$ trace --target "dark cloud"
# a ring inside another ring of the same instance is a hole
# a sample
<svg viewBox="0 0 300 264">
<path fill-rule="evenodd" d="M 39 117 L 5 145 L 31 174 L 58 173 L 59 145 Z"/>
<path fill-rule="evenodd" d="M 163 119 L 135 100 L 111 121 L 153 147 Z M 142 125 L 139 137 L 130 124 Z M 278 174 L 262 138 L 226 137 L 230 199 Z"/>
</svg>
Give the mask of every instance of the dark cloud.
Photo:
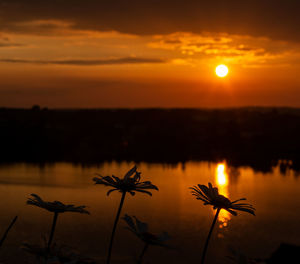
<svg viewBox="0 0 300 264">
<path fill-rule="evenodd" d="M 134 64 L 155 63 L 164 63 L 165 61 L 161 59 L 144 58 L 126 57 L 124 58 L 111 59 L 93 60 L 35 60 L 13 59 L 0 59 L 0 62 L 9 63 L 19 63 L 40 64 L 44 65 L 48 64 L 64 65 L 85 66 L 109 65 L 124 64 Z"/>
<path fill-rule="evenodd" d="M 18 47 L 27 46 L 25 45 L 20 43 L 16 43 L 12 41 L 7 37 L 1 37 L 1 34 L 0 36 L 0 48 L 5 47 Z"/>
<path fill-rule="evenodd" d="M 65 36 L 69 34 L 73 34 L 76 33 L 72 29 L 72 24 L 70 23 L 59 20 L 54 20 L 45 19 L 41 20 L 33 20 L 10 23 L 11 24 L 1 25 L 4 30 L 18 34 L 27 33 L 25 34 L 40 35 L 38 36 L 43 35 L 51 36 L 52 35 L 57 36 L 61 36 L 61 35 Z"/>
<path fill-rule="evenodd" d="M 239 34 L 257 36 L 265 36 L 277 39 L 300 41 L 300 35 L 299 31 L 300 19 L 299 13 L 300 7 L 300 0 L 231 0 L 227 1 L 221 0 L 206 1 L 194 0 L 126 0 L 105 1 L 101 0 L 53 0 L 49 1 L 31 0 L 0 0 L 0 26 L 2 30 L 13 30 L 14 24 L 26 21 L 55 19 L 73 22 L 74 28 L 80 29 L 105 30 L 115 30 L 126 33 L 141 34 L 162 34 L 180 31 L 187 31 L 197 33 L 204 31 L 217 32 L 227 32 L 233 34 Z"/>
</svg>

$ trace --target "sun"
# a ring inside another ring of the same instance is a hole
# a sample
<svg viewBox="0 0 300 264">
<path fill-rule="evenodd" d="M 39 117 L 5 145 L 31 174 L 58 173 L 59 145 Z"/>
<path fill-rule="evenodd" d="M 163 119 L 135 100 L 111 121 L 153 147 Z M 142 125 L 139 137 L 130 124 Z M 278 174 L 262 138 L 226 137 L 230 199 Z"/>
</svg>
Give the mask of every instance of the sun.
<svg viewBox="0 0 300 264">
<path fill-rule="evenodd" d="M 222 64 L 220 65 L 218 65 L 215 70 L 217 76 L 221 78 L 223 78 L 227 76 L 229 71 L 227 66 Z"/>
</svg>

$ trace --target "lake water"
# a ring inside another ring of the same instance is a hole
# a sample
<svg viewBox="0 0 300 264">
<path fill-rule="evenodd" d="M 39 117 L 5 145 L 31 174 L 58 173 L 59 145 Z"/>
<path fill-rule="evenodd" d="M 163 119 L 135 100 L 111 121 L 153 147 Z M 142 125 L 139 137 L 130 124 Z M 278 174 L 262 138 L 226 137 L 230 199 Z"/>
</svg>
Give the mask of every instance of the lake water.
<svg viewBox="0 0 300 264">
<path fill-rule="evenodd" d="M 150 180 L 159 187 L 159 191 L 153 191 L 153 197 L 138 192 L 134 197 L 127 195 L 122 213 L 137 216 L 140 220 L 148 223 L 151 231 L 156 234 L 166 230 L 172 238 L 168 243 L 176 249 L 168 250 L 151 246 L 145 256 L 145 263 L 199 263 L 203 246 L 214 215 L 212 208 L 195 199 L 190 193 L 189 186 L 211 182 L 219 187 L 219 191 L 233 200 L 244 197 L 256 208 L 256 216 L 241 212 L 235 217 L 222 210 L 208 250 L 207 263 L 229 263 L 226 256 L 230 255 L 229 247 L 238 249 L 253 257 L 267 257 L 283 242 L 291 243 L 300 245 L 300 179 L 293 170 L 287 170 L 284 175 L 277 166 L 269 173 L 254 172 L 250 167 L 233 168 L 227 167 L 226 163 L 188 162 L 184 164 L 171 165 L 138 163 L 138 170 L 142 172 L 142 180 Z M 32 258 L 20 249 L 22 242 L 41 243 L 43 235 L 48 234 L 52 220 L 52 214 L 37 207 L 26 205 L 26 201 L 31 193 L 36 193 L 47 201 L 57 200 L 77 205 L 87 205 L 91 215 L 84 215 L 72 213 L 66 213 L 59 216 L 55 237 L 56 242 L 70 246 L 83 254 L 94 258 L 100 263 L 104 263 L 113 222 L 121 196 L 117 191 L 107 197 L 106 192 L 110 189 L 101 185 L 94 185 L 92 179 L 96 174 L 123 176 L 126 171 L 132 167 L 133 163 L 108 162 L 92 167 L 84 167 L 67 163 L 55 163 L 42 166 L 27 164 L 0 165 L 0 205 L 1 211 L 0 220 L 2 233 L 14 216 L 18 214 L 19 218 L 1 249 L 0 261 L 7 263 L 29 263 Z M 113 254 L 114 263 L 133 263 L 132 259 L 141 253 L 143 245 L 134 235 L 124 228 L 126 224 L 121 220 L 118 227 Z"/>
</svg>

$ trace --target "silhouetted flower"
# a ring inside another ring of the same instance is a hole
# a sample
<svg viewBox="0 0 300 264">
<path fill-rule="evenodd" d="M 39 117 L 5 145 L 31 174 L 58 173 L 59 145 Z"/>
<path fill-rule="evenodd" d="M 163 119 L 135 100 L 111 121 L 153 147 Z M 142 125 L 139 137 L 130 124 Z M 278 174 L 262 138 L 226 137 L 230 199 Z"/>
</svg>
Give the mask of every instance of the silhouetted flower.
<svg viewBox="0 0 300 264">
<path fill-rule="evenodd" d="M 198 184 L 198 186 L 191 187 L 193 196 L 196 196 L 196 199 L 203 201 L 205 206 L 206 204 L 212 205 L 214 209 L 217 209 L 216 213 L 214 218 L 207 238 L 205 244 L 203 251 L 201 260 L 201 264 L 204 264 L 207 250 L 210 238 L 216 222 L 221 209 L 224 209 L 236 216 L 238 214 L 234 210 L 247 212 L 253 215 L 255 215 L 254 211 L 256 211 L 252 205 L 244 203 L 237 203 L 242 200 L 247 200 L 244 198 L 239 199 L 232 202 L 224 196 L 218 193 L 218 188 L 213 187 L 211 183 L 208 183 L 208 188 L 207 186 Z"/>
<path fill-rule="evenodd" d="M 112 187 L 114 188 L 107 192 L 107 195 L 114 191 L 118 191 L 122 193 L 121 199 L 117 213 L 114 223 L 112 232 L 108 251 L 107 264 L 110 264 L 112 250 L 115 233 L 118 222 L 125 198 L 127 191 L 133 196 L 137 192 L 145 193 L 152 196 L 151 192 L 146 190 L 152 189 L 157 190 L 159 189 L 149 181 L 140 182 L 141 176 L 140 178 L 141 173 L 137 171 L 137 167 L 135 166 L 127 172 L 123 178 L 120 178 L 113 175 L 111 176 L 105 176 L 97 175 L 100 177 L 96 177 L 92 180 L 97 184 L 102 184 L 106 186 Z"/>
<path fill-rule="evenodd" d="M 138 192 L 145 193 L 151 196 L 151 192 L 145 190 L 149 189 L 153 189 L 158 190 L 158 188 L 149 181 L 140 182 L 140 178 L 141 179 L 140 175 L 141 173 L 137 171 L 137 167 L 135 166 L 127 172 L 124 177 L 125 178 L 120 178 L 113 175 L 111 176 L 103 176 L 96 174 L 100 177 L 96 177 L 92 180 L 94 180 L 95 184 L 103 184 L 103 185 L 112 187 L 114 188 L 110 190 L 107 192 L 107 196 L 108 195 L 112 192 L 117 190 L 123 193 L 128 192 L 132 195 L 135 195 L 135 192 Z"/>
<path fill-rule="evenodd" d="M 56 213 L 73 212 L 88 214 L 89 214 L 89 212 L 83 208 L 86 208 L 86 206 L 82 206 L 66 205 L 58 201 L 50 202 L 43 201 L 39 196 L 35 194 L 30 194 L 35 198 L 28 198 L 27 203 L 27 204 L 34 205 L 41 208 L 48 210 L 48 211 Z"/>
<path fill-rule="evenodd" d="M 255 209 L 252 205 L 245 203 L 238 203 L 239 201 L 246 200 L 246 198 L 242 198 L 234 201 L 232 202 L 227 198 L 224 196 L 219 194 L 218 192 L 218 188 L 214 187 L 213 187 L 211 183 L 208 183 L 208 188 L 207 186 L 198 184 L 198 186 L 191 187 L 193 195 L 197 197 L 195 198 L 204 202 L 204 205 L 208 205 L 206 204 L 212 205 L 214 209 L 224 209 L 236 216 L 237 214 L 234 210 L 247 212 L 253 215 L 255 215 Z"/>
<path fill-rule="evenodd" d="M 60 213 L 69 212 L 73 212 L 85 214 L 89 214 L 89 213 L 86 209 L 85 211 L 86 206 L 82 206 L 66 205 L 58 201 L 50 202 L 43 201 L 39 196 L 35 194 L 31 194 L 32 198 L 28 198 L 27 203 L 27 204 L 36 206 L 47 210 L 54 213 L 52 225 L 48 242 L 47 250 L 49 251 L 53 238 L 55 230 L 57 220 L 59 212 Z"/>
<path fill-rule="evenodd" d="M 158 235 L 155 235 L 151 233 L 149 233 L 148 228 L 148 224 L 140 221 L 134 216 L 132 217 L 126 214 L 123 218 L 128 225 L 130 227 L 125 227 L 132 232 L 139 238 L 146 243 L 152 245 L 160 246 L 165 247 L 170 247 L 164 242 L 166 241 L 170 239 L 170 238 L 167 232 L 164 232 Z"/>
<path fill-rule="evenodd" d="M 239 249 L 229 248 L 230 252 L 231 252 L 231 256 L 227 256 L 227 258 L 231 260 L 231 262 L 232 262 L 236 264 L 264 264 L 268 263 L 261 259 L 256 259 L 248 257 L 246 254 Z"/>
<path fill-rule="evenodd" d="M 167 232 L 164 232 L 158 235 L 151 234 L 148 230 L 148 224 L 144 223 L 139 220 L 134 216 L 133 217 L 129 216 L 126 214 L 123 218 L 128 225 L 126 228 L 132 232 L 140 239 L 145 243 L 142 251 L 137 261 L 138 264 L 142 264 L 143 258 L 147 250 L 150 245 L 159 246 L 167 248 L 172 248 L 166 244 L 165 241 L 169 240 L 170 238 Z"/>
<path fill-rule="evenodd" d="M 50 263 L 57 264 L 90 264 L 95 263 L 92 259 L 79 255 L 79 254 L 70 248 L 66 246 L 59 246 L 55 243 L 48 249 L 45 241 L 45 245 L 37 245 L 25 243 L 23 243 L 22 248 L 22 249 L 30 254 L 34 255 L 37 260 L 42 263 L 44 263 L 46 259 L 47 260 L 46 264 L 52 264 Z"/>
</svg>

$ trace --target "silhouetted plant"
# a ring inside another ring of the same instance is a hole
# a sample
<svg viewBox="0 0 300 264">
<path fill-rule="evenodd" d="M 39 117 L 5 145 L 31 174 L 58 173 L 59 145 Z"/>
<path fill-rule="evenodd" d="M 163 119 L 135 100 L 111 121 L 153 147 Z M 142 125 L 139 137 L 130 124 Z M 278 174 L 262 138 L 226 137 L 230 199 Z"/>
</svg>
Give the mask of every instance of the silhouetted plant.
<svg viewBox="0 0 300 264">
<path fill-rule="evenodd" d="M 239 249 L 231 248 L 229 248 L 231 255 L 226 257 L 233 263 L 238 264 L 266 264 L 266 262 L 262 259 L 248 257 L 244 252 Z"/>
<path fill-rule="evenodd" d="M 55 243 L 53 243 L 48 251 L 47 246 L 47 241 L 45 240 L 44 244 L 38 245 L 23 243 L 22 248 L 24 250 L 30 254 L 34 255 L 38 262 L 40 263 L 44 263 L 46 258 L 46 263 L 49 264 L 85 264 L 92 264 L 96 263 L 92 259 L 82 256 L 69 247 L 62 245 L 58 245 Z"/>
<path fill-rule="evenodd" d="M 47 210 L 54 213 L 54 215 L 50 234 L 49 239 L 47 245 L 47 251 L 49 251 L 53 238 L 57 221 L 58 215 L 60 213 L 69 212 L 73 212 L 85 214 L 90 214 L 86 209 L 85 211 L 86 206 L 82 206 L 66 205 L 58 201 L 50 202 L 43 201 L 39 196 L 35 194 L 31 194 L 32 198 L 28 198 L 27 203 L 28 204 L 36 206 Z"/>
<path fill-rule="evenodd" d="M 141 254 L 139 257 L 138 262 L 139 264 L 142 263 L 143 258 L 149 246 L 149 245 L 158 246 L 169 248 L 170 248 L 166 243 L 165 245 L 165 241 L 169 240 L 170 238 L 167 232 L 164 232 L 158 235 L 154 235 L 154 234 L 148 232 L 148 224 L 140 221 L 135 216 L 131 217 L 126 214 L 123 218 L 128 225 L 126 228 L 136 235 L 138 238 L 142 240 L 145 244 Z"/>
<path fill-rule="evenodd" d="M 110 262 L 112 249 L 114 238 L 115 233 L 126 194 L 128 192 L 133 196 L 137 192 L 145 193 L 152 196 L 151 192 L 146 190 L 149 189 L 158 190 L 158 188 L 149 181 L 140 182 L 141 176 L 140 178 L 141 173 L 137 171 L 137 167 L 135 166 L 127 172 L 123 178 L 120 178 L 113 175 L 111 176 L 103 176 L 96 174 L 100 177 L 96 177 L 92 180 L 94 180 L 95 184 L 102 184 L 106 186 L 112 187 L 112 189 L 107 192 L 107 195 L 114 191 L 118 191 L 122 193 L 121 199 L 115 220 L 110 240 L 107 259 L 107 264 L 111 263 Z"/>
<path fill-rule="evenodd" d="M 3 235 L 0 241 L 0 247 L 1 249 L 2 245 L 6 238 L 8 234 L 8 233 L 12 227 L 15 223 L 18 217 L 16 216 L 15 216 L 6 230 Z"/>
<path fill-rule="evenodd" d="M 218 193 L 218 188 L 213 187 L 211 183 L 208 183 L 208 188 L 207 186 L 198 184 L 198 186 L 191 187 L 192 191 L 192 195 L 196 196 L 196 199 L 204 202 L 204 205 L 212 205 L 213 209 L 217 209 L 213 222 L 211 227 L 204 247 L 202 256 L 201 263 L 204 264 L 205 260 L 206 253 L 209 241 L 215 224 L 221 209 L 224 209 L 233 215 L 238 215 L 234 210 L 240 211 L 244 211 L 249 213 L 255 216 L 255 209 L 252 205 L 245 203 L 238 203 L 239 201 L 246 200 L 246 198 L 239 199 L 232 202 L 224 196 Z"/>
</svg>

